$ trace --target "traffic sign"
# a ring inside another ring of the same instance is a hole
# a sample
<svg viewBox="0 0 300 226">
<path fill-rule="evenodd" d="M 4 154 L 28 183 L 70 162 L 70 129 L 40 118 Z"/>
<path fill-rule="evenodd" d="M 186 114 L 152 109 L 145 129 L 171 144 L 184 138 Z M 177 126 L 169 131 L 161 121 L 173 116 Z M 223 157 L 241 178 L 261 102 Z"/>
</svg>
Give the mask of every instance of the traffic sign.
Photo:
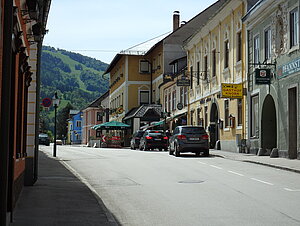
<svg viewBox="0 0 300 226">
<path fill-rule="evenodd" d="M 44 98 L 42 101 L 42 105 L 45 107 L 50 107 L 52 103 L 52 100 L 49 98 Z"/>
</svg>

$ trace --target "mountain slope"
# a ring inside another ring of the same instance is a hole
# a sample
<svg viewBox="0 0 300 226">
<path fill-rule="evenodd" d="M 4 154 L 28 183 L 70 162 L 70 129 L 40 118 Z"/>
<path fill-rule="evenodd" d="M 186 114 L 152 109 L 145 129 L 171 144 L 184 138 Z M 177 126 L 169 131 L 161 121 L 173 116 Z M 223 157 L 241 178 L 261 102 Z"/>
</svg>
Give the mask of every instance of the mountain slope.
<svg viewBox="0 0 300 226">
<path fill-rule="evenodd" d="M 48 97 L 52 97 L 56 90 L 58 93 L 61 100 L 62 98 L 62 106 L 69 102 L 72 104 L 74 108 L 79 109 L 84 108 L 87 104 L 107 91 L 108 87 L 108 80 L 102 76 L 108 65 L 98 60 L 76 53 L 70 52 L 65 50 L 52 48 L 44 45 L 42 53 L 41 74 L 41 99 Z"/>
</svg>

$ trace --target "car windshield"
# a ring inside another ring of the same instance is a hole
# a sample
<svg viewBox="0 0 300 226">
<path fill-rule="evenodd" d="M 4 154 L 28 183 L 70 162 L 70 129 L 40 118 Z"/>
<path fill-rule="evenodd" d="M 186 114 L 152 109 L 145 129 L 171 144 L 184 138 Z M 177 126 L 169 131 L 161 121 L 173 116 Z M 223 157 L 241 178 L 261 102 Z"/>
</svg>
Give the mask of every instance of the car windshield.
<svg viewBox="0 0 300 226">
<path fill-rule="evenodd" d="M 205 131 L 203 127 L 186 127 L 182 128 L 182 133 L 187 133 L 196 134 L 205 133 Z"/>
</svg>

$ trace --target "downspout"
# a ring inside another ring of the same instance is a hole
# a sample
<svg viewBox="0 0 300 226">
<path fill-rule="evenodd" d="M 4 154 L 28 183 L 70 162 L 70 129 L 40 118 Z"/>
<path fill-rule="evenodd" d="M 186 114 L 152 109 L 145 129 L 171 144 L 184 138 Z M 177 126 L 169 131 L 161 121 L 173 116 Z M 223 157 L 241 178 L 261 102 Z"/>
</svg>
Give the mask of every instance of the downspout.
<svg viewBox="0 0 300 226">
<path fill-rule="evenodd" d="M 1 114 L 0 145 L 1 149 L 0 154 L 0 193 L 0 225 L 6 226 L 8 222 L 7 216 L 8 192 L 8 176 L 9 152 L 10 148 L 9 144 L 10 138 L 10 120 L 11 98 L 10 92 L 11 84 L 11 75 L 12 53 L 12 45 L 13 23 L 13 1 L 5 1 L 4 5 L 3 36 L 3 43 L 2 66 L 2 71 L 1 104 Z"/>
</svg>

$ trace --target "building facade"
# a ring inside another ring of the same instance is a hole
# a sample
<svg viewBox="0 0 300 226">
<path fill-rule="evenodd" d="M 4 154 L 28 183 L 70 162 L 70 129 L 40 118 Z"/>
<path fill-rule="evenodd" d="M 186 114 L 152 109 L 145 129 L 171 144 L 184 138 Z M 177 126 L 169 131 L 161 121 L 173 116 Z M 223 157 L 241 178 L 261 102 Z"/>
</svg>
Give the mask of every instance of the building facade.
<svg viewBox="0 0 300 226">
<path fill-rule="evenodd" d="M 248 112 L 248 120 L 249 124 L 248 133 L 248 144 L 251 152 L 261 155 L 278 155 L 282 157 L 287 157 L 292 159 L 299 158 L 300 148 L 299 136 L 300 138 L 299 88 L 300 78 L 299 73 L 300 69 L 299 64 L 300 57 L 299 44 L 299 1 L 294 0 L 282 1 L 276 1 L 267 0 L 263 1 L 259 1 L 257 5 L 250 10 L 244 18 L 244 22 L 247 27 L 248 40 L 247 57 L 248 79 L 248 101 L 249 105 Z"/>
</svg>

